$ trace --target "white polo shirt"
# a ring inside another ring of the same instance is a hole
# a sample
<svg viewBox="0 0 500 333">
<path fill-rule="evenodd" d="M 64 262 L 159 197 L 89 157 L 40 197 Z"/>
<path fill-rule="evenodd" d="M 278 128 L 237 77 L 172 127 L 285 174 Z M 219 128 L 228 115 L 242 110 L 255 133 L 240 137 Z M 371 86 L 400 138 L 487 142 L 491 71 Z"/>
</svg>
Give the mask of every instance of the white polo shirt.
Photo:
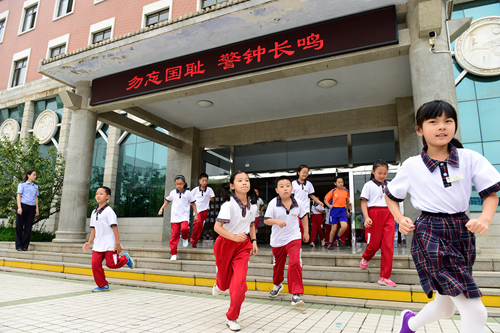
<svg viewBox="0 0 500 333">
<path fill-rule="evenodd" d="M 310 210 L 310 202 L 309 195 L 316 193 L 313 186 L 307 179 L 305 183 L 301 183 L 297 180 L 293 180 L 292 185 L 293 190 L 292 192 L 294 195 L 295 200 L 296 200 L 301 203 L 303 207 L 307 210 L 308 214 Z"/>
<path fill-rule="evenodd" d="M 113 251 L 116 245 L 116 241 L 114 233 L 112 226 L 117 225 L 117 217 L 115 213 L 112 208 L 107 205 L 101 210 L 94 210 L 91 215 L 90 227 L 95 230 L 95 236 L 93 246 L 93 251 L 100 252 Z"/>
<path fill-rule="evenodd" d="M 367 200 L 367 208 L 374 207 L 387 207 L 385 199 L 385 188 L 387 185 L 387 181 L 383 184 L 380 183 L 373 178 L 364 185 L 359 199 L 363 199 Z"/>
<path fill-rule="evenodd" d="M 280 247 L 284 246 L 293 240 L 302 239 L 299 224 L 299 218 L 303 218 L 308 213 L 299 201 L 292 197 L 292 204 L 288 213 L 286 209 L 283 205 L 279 196 L 269 202 L 265 215 L 265 219 L 278 219 L 285 222 L 286 226 L 282 228 L 277 225 L 272 225 L 272 230 L 270 244 L 273 247 Z"/>
<path fill-rule="evenodd" d="M 395 201 L 402 201 L 410 192 L 412 205 L 417 209 L 433 213 L 446 213 L 451 214 L 464 212 L 468 209 L 473 183 L 481 198 L 500 190 L 500 174 L 489 162 L 485 157 L 474 151 L 467 149 L 457 149 L 450 144 L 451 153 L 446 161 L 441 162 L 429 159 L 428 155 L 423 151 L 421 155 L 408 158 L 398 171 L 396 176 L 387 186 L 386 194 Z"/>
<path fill-rule="evenodd" d="M 198 213 L 209 209 L 210 199 L 215 197 L 215 195 L 213 191 L 208 185 L 204 191 L 202 191 L 200 186 L 199 186 L 191 190 L 191 194 L 196 201 L 196 205 Z"/>
<path fill-rule="evenodd" d="M 257 205 L 256 203 L 258 215 L 259 216 L 261 215 L 260 212 L 261 209 L 264 204 L 264 202 L 259 196 L 257 199 Z"/>
<path fill-rule="evenodd" d="M 230 200 L 223 203 L 221 207 L 218 215 L 216 221 L 223 223 L 223 227 L 228 231 L 234 234 L 238 234 L 243 232 L 248 234 L 250 229 L 250 224 L 255 221 L 255 219 L 258 215 L 257 206 L 250 203 L 250 198 L 247 202 L 247 205 L 243 205 L 239 199 L 233 195 Z"/>
<path fill-rule="evenodd" d="M 196 202 L 192 195 L 190 191 L 186 189 L 182 192 L 177 192 L 179 190 L 175 189 L 170 192 L 169 196 L 164 200 L 172 202 L 171 213 L 171 223 L 180 223 L 184 221 L 189 221 L 190 207 L 190 203 Z"/>
<path fill-rule="evenodd" d="M 313 214 L 321 214 L 325 213 L 325 208 L 319 205 L 312 205 L 311 210 Z"/>
</svg>

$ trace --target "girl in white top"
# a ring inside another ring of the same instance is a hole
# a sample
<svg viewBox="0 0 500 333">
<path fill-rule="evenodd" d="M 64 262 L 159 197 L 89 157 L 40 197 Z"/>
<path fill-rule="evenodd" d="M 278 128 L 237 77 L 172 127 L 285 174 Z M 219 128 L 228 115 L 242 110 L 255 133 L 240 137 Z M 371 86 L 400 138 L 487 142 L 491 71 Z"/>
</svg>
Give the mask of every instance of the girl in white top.
<svg viewBox="0 0 500 333">
<path fill-rule="evenodd" d="M 460 142 L 453 137 L 457 129 L 457 113 L 449 103 L 441 101 L 434 101 L 423 104 L 417 111 L 415 128 L 418 135 L 423 137 L 424 147 L 421 155 L 408 158 L 399 170 L 394 180 L 389 183 L 386 189 L 386 202 L 399 225 L 399 230 L 405 235 L 413 231 L 411 251 L 423 289 L 430 299 L 434 290 L 436 292 L 434 301 L 430 302 L 416 315 L 411 310 L 404 310 L 401 315 L 401 333 L 412 333 L 427 324 L 453 315 L 457 307 L 461 316 L 461 332 L 469 332 L 480 333 L 485 331 L 487 312 L 480 298 L 482 296 L 472 276 L 472 269 L 475 259 L 475 233 L 482 234 L 486 233 L 498 206 L 498 197 L 496 193 L 500 188 L 500 173 L 481 155 L 471 150 L 461 148 Z M 473 183 L 483 201 L 483 212 L 478 218 L 469 220 L 465 213 L 468 208 Z M 422 215 L 414 222 L 400 213 L 398 201 L 403 201 L 409 192 L 414 208 L 422 210 Z"/>
<path fill-rule="evenodd" d="M 229 289 L 230 293 L 230 306 L 226 316 L 226 325 L 235 332 L 241 329 L 237 322 L 247 289 L 246 279 L 250 254 L 256 255 L 258 251 L 254 221 L 258 215 L 256 203 L 256 193 L 251 187 L 248 175 L 242 171 L 237 171 L 230 176 L 230 182 L 229 186 L 233 193 L 228 189 L 221 189 L 221 193 L 224 200 L 214 226 L 214 231 L 220 234 L 214 245 L 214 251 L 217 269 L 216 282 L 212 290 L 213 296 L 218 296 L 220 292 Z"/>
<path fill-rule="evenodd" d="M 306 165 L 300 165 L 296 171 L 298 179 L 293 181 L 292 183 L 294 199 L 298 201 L 306 210 L 308 214 L 310 211 L 310 198 L 319 206 L 324 207 L 324 204 L 315 196 L 315 192 L 314 187 L 310 182 L 306 180 L 309 174 L 309 167 Z M 304 232 L 302 223 L 300 220 L 299 224 L 301 233 L 303 236 Z"/>
<path fill-rule="evenodd" d="M 175 177 L 174 182 L 176 189 L 172 190 L 166 198 L 164 203 L 159 210 L 158 215 L 162 215 L 165 207 L 172 201 L 171 216 L 171 236 L 169 244 L 170 248 L 171 260 L 177 260 L 177 247 L 181 233 L 182 231 L 183 247 L 188 247 L 189 229 L 189 225 L 190 205 L 194 211 L 194 221 L 196 222 L 198 218 L 197 207 L 196 209 L 195 200 L 187 188 L 187 184 L 184 176 L 179 175 Z"/>
<path fill-rule="evenodd" d="M 373 165 L 371 178 L 364 186 L 360 195 L 362 212 L 365 219 L 364 223 L 367 246 L 360 263 L 361 269 L 366 269 L 370 261 L 380 248 L 381 252 L 381 268 L 378 283 L 387 286 L 396 287 L 396 284 L 390 279 L 392 270 L 394 247 L 395 222 L 393 217 L 386 204 L 384 192 L 387 185 L 388 163 L 379 159 Z"/>
<path fill-rule="evenodd" d="M 204 173 L 200 173 L 199 180 L 200 186 L 196 187 L 195 189 L 191 190 L 191 194 L 196 201 L 196 205 L 198 213 L 197 220 L 193 224 L 193 229 L 191 237 L 191 246 L 196 249 L 198 241 L 202 235 L 205 222 L 207 218 L 210 206 L 210 202 L 214 200 L 215 195 L 213 190 L 208 185 L 208 174 Z"/>
</svg>

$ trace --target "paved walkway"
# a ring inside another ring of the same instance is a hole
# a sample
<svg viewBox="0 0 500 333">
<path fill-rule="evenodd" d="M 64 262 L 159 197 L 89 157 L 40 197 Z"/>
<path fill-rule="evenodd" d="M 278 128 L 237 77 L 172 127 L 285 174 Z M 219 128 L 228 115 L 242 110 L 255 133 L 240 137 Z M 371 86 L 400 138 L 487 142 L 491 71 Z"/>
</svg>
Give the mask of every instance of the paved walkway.
<svg viewBox="0 0 500 333">
<path fill-rule="evenodd" d="M 37 276 L 6 272 L 0 272 L 0 284 L 2 288 L 0 295 L 0 332 L 28 332 L 32 333 L 45 332 L 184 332 L 191 333 L 230 332 L 224 321 L 230 297 L 221 295 L 217 298 L 207 295 L 152 289 L 111 285 L 111 291 L 104 293 L 90 293 L 95 284 L 87 282 Z M 391 310 L 383 310 L 349 307 L 318 305 L 310 305 L 304 308 L 294 308 L 287 302 L 248 299 L 244 302 L 239 322 L 242 327 L 242 332 L 272 332 L 276 333 L 295 332 L 299 333 L 306 332 L 383 333 L 399 331 L 399 313 Z M 460 323 L 458 315 L 426 327 L 417 332 L 459 332 Z M 500 332 L 500 318 L 489 318 L 487 332 Z"/>
</svg>

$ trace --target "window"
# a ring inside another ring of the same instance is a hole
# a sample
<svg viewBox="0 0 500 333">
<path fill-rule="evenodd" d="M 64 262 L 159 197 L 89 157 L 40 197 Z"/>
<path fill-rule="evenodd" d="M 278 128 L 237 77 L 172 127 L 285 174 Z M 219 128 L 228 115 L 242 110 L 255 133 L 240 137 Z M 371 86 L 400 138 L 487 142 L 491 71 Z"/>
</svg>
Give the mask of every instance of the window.
<svg viewBox="0 0 500 333">
<path fill-rule="evenodd" d="M 22 32 L 24 32 L 33 29 L 35 26 L 37 10 L 38 4 L 37 4 L 33 6 L 25 9 L 24 21 L 23 23 Z"/>
<path fill-rule="evenodd" d="M 29 60 L 27 58 L 23 59 L 22 59 L 15 62 L 14 71 L 14 75 L 13 75 L 11 87 L 15 87 L 24 84 L 24 82 L 26 75 L 27 61 Z"/>
<path fill-rule="evenodd" d="M 62 45 L 52 48 L 50 52 L 50 58 L 52 58 L 57 56 L 61 54 L 64 54 L 66 50 L 66 44 Z"/>
<path fill-rule="evenodd" d="M 148 15 L 146 19 L 146 26 L 150 26 L 155 24 L 169 19 L 169 9 L 166 9 L 159 12 Z"/>
<path fill-rule="evenodd" d="M 3 37 L 5 28 L 5 24 L 6 20 L 4 19 L 2 20 L 0 20 L 0 44 L 3 40 Z"/>
<path fill-rule="evenodd" d="M 109 28 L 107 29 L 93 34 L 92 44 L 97 43 L 104 40 L 109 39 L 111 36 L 111 28 Z"/>
<path fill-rule="evenodd" d="M 64 16 L 73 12 L 74 0 L 60 0 L 56 1 L 56 12 L 54 18 L 55 19 Z"/>
<path fill-rule="evenodd" d="M 227 0 L 201 0 L 202 2 L 202 8 L 204 8 L 209 7 L 218 3 L 221 3 Z"/>
</svg>

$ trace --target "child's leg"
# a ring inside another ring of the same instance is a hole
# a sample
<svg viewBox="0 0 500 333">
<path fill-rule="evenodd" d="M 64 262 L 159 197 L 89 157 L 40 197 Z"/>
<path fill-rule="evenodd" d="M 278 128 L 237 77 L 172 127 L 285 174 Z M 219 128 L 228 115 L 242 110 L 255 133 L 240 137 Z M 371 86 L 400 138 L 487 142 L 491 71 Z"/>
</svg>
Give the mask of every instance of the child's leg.
<svg viewBox="0 0 500 333">
<path fill-rule="evenodd" d="M 274 285 L 278 285 L 283 282 L 284 278 L 284 269 L 286 261 L 286 255 L 287 255 L 286 251 L 285 246 L 281 247 L 272 247 L 273 257 L 273 283 Z"/>
<path fill-rule="evenodd" d="M 216 283 L 218 288 L 222 291 L 229 289 L 233 273 L 231 266 L 232 262 L 233 254 L 238 244 L 238 243 L 219 236 L 216 240 L 214 246 L 214 253 L 216 260 Z"/>
<path fill-rule="evenodd" d="M 339 223 L 340 225 L 340 229 L 337 236 L 339 239 L 342 236 L 347 229 L 347 222 L 343 221 L 341 221 Z"/>
<path fill-rule="evenodd" d="M 338 221 L 337 223 L 332 225 L 331 227 L 331 231 L 329 237 L 329 242 L 332 243 L 334 239 L 335 235 L 337 231 L 338 225 Z"/>
<path fill-rule="evenodd" d="M 122 267 L 127 263 L 128 259 L 124 256 L 119 257 L 116 251 L 107 251 L 105 252 L 106 266 L 109 268 L 113 269 L 117 269 Z M 117 255 L 117 263 L 115 264 L 114 260 L 113 255 Z"/>
<path fill-rule="evenodd" d="M 311 221 L 311 225 L 310 242 L 313 243 L 315 242 L 317 230 L 316 215 L 318 214 L 313 214 L 312 217 Z"/>
<path fill-rule="evenodd" d="M 208 210 L 206 210 L 199 213 L 198 214 L 198 219 L 197 221 L 193 223 L 193 231 L 192 235 L 191 242 L 192 243 L 196 245 L 202 235 L 204 227 L 204 225 L 208 215 Z"/>
<path fill-rule="evenodd" d="M 105 257 L 105 252 L 99 252 L 93 251 L 92 254 L 92 261 L 91 261 L 93 276 L 94 276 L 94 280 L 98 287 L 102 287 L 108 285 L 108 283 L 105 277 L 104 270 L 102 266 L 102 262 Z"/>
<path fill-rule="evenodd" d="M 289 259 L 287 277 L 289 293 L 293 295 L 294 294 L 303 294 L 304 290 L 303 286 L 302 273 L 301 245 L 301 240 L 295 240 L 290 242 L 284 247 Z"/>
<path fill-rule="evenodd" d="M 395 223 L 392 215 L 388 209 L 385 212 L 384 224 L 383 229 L 381 243 L 381 268 L 380 275 L 381 277 L 390 278 L 392 270 L 393 263 L 394 247 Z"/>
<path fill-rule="evenodd" d="M 170 246 L 170 254 L 172 255 L 176 255 L 177 253 L 177 247 L 180 235 L 180 223 L 171 223 L 171 236 L 169 244 Z"/>
<path fill-rule="evenodd" d="M 417 315 L 409 320 L 408 325 L 411 330 L 415 331 L 420 328 L 426 325 L 444 318 L 448 318 L 455 314 L 455 305 L 450 296 L 445 296 L 435 292 L 435 299 L 427 304 Z M 475 331 L 461 331 L 464 332 L 477 332 Z"/>
<path fill-rule="evenodd" d="M 468 299 L 462 294 L 455 297 L 451 297 L 451 299 L 454 303 L 459 311 L 461 316 L 461 332 L 470 332 L 485 333 L 485 327 L 488 315 L 487 311 L 480 298 L 472 298 Z"/>
<path fill-rule="evenodd" d="M 362 256 L 364 260 L 370 261 L 376 253 L 380 248 L 382 240 L 382 236 L 384 231 L 384 220 L 381 220 L 378 210 L 371 208 L 369 210 L 369 214 L 372 220 L 372 225 L 368 228 L 365 227 L 365 235 L 367 243 L 367 246 Z M 381 276 L 386 277 L 391 277 L 389 276 L 384 276 L 381 272 Z M 392 259 L 391 261 L 391 267 L 392 265 Z"/>
<path fill-rule="evenodd" d="M 184 221 L 180 223 L 180 226 L 182 234 L 182 238 L 183 240 L 187 240 L 189 237 L 189 232 L 190 228 L 189 223 L 188 221 Z"/>
<path fill-rule="evenodd" d="M 331 234 L 332 225 L 328 224 L 325 223 L 325 231 L 324 238 L 325 242 L 328 242 L 329 240 L 330 232 Z"/>
<path fill-rule="evenodd" d="M 233 273 L 229 289 L 230 293 L 230 306 L 226 316 L 228 320 L 237 320 L 239 316 L 242 304 L 245 298 L 245 294 L 248 288 L 246 281 L 250 252 L 252 249 L 252 245 L 249 238 L 242 243 L 237 243 L 238 245 L 237 251 L 233 256 L 231 268 Z"/>
<path fill-rule="evenodd" d="M 324 239 L 324 236 L 322 228 L 323 219 L 321 215 L 320 215 L 316 223 L 320 241 Z"/>
</svg>

